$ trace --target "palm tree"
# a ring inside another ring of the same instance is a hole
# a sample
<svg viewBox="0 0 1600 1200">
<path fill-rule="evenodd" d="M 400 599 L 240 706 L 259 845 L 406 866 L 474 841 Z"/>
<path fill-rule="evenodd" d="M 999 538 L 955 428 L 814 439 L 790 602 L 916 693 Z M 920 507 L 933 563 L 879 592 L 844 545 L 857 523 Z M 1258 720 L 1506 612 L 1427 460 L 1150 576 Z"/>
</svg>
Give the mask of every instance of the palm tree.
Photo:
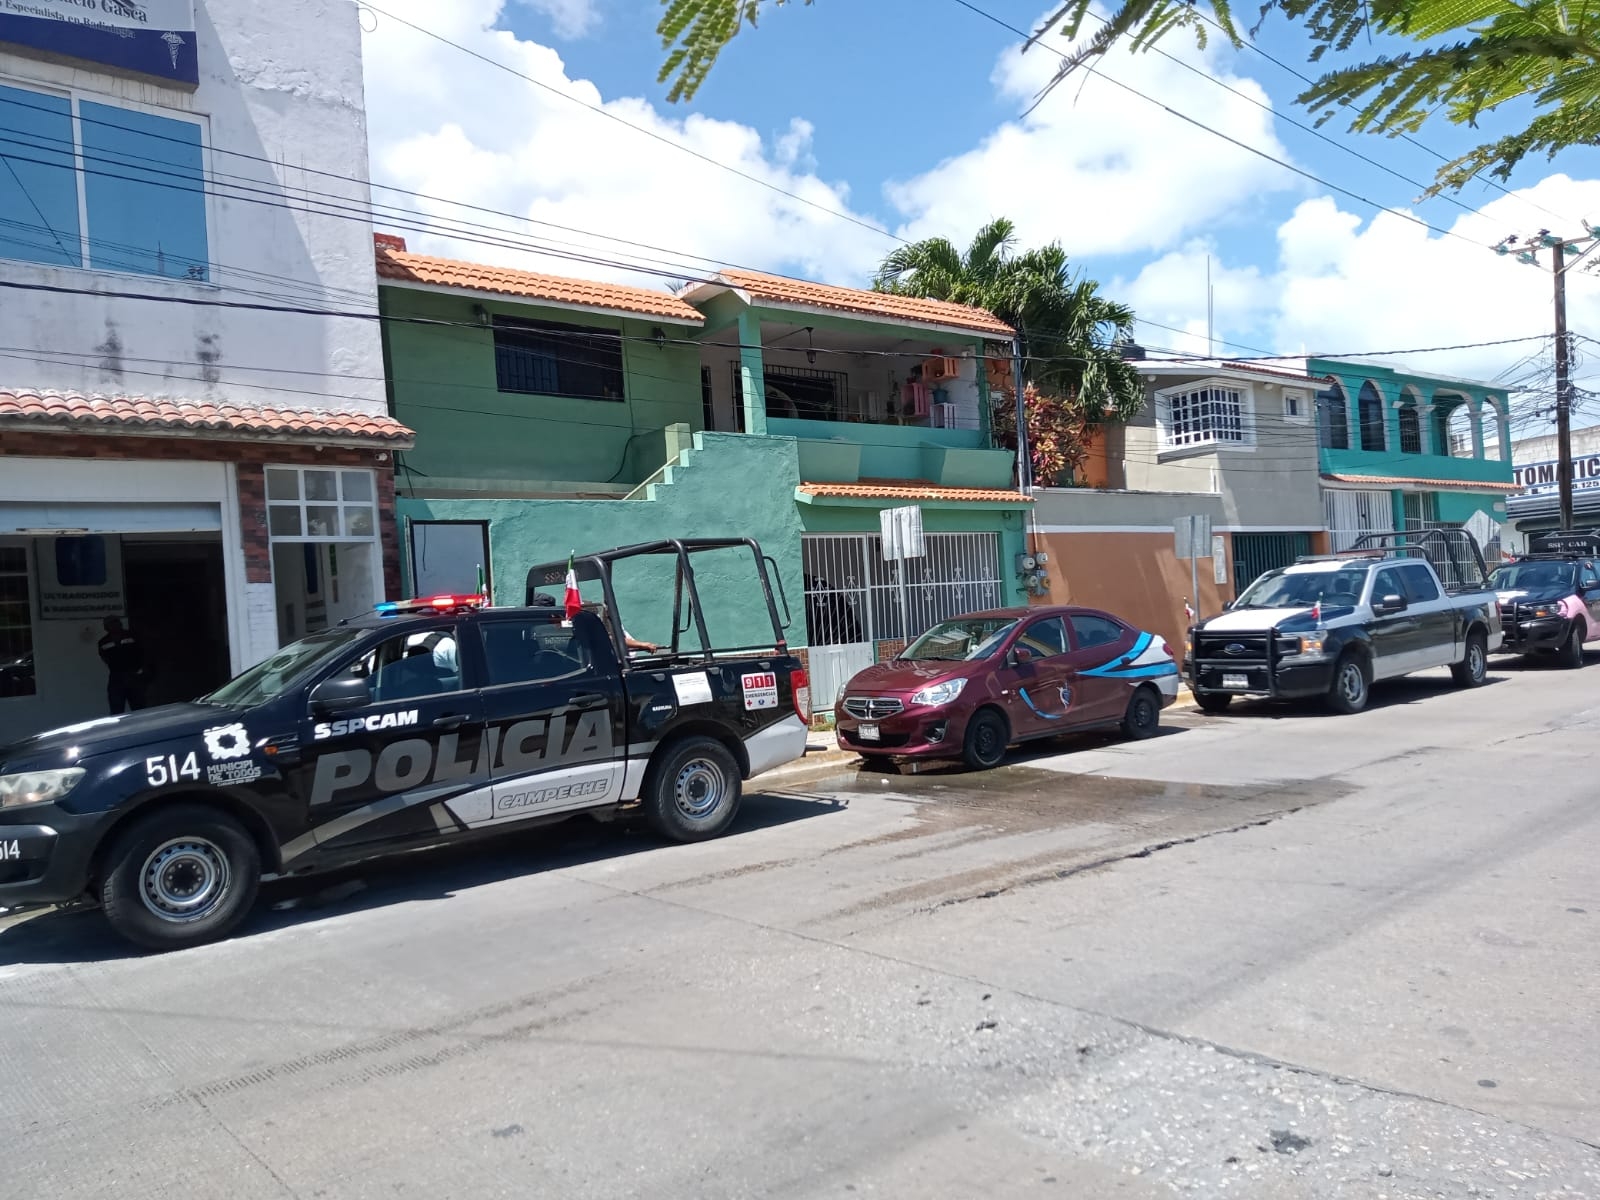
<svg viewBox="0 0 1600 1200">
<path fill-rule="evenodd" d="M 1137 367 L 1124 360 L 1116 343 L 1130 340 L 1135 316 L 1130 308 L 1100 296 L 1098 283 L 1070 271 L 1067 256 L 1059 242 L 1017 253 L 1014 223 L 1001 217 L 981 228 L 964 255 L 946 238 L 930 238 L 897 248 L 883 262 L 874 281 L 877 290 L 973 305 L 987 309 L 1017 329 L 1023 344 L 1025 381 L 1045 393 L 1062 397 L 1092 421 L 1110 416 L 1125 420 L 1146 402 Z"/>
</svg>

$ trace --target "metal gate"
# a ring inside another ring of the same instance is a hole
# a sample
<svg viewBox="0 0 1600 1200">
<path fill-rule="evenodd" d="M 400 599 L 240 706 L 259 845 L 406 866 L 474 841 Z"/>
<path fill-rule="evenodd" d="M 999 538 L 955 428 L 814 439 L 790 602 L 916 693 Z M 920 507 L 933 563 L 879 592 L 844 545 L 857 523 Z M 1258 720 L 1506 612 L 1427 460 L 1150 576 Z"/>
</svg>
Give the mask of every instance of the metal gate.
<svg viewBox="0 0 1600 1200">
<path fill-rule="evenodd" d="M 812 698 L 818 710 L 833 706 L 841 687 L 855 673 L 876 661 L 876 645 L 882 641 L 910 641 L 935 623 L 967 612 L 997 607 L 1004 602 L 998 533 L 927 533 L 925 558 L 905 562 L 904 600 L 894 564 L 883 561 L 881 537 L 876 534 L 802 534 L 802 550 Z"/>
<path fill-rule="evenodd" d="M 1235 595 L 1240 594 L 1257 578 L 1265 572 L 1290 565 L 1299 557 L 1311 554 L 1310 533 L 1294 532 L 1290 533 L 1258 534 L 1236 533 L 1232 535 Z"/>
<path fill-rule="evenodd" d="M 1330 535 L 1331 549 L 1336 553 L 1350 549 L 1361 536 L 1370 532 L 1394 532 L 1394 515 L 1392 499 L 1389 491 L 1365 490 L 1339 490 L 1325 489 L 1323 493 L 1326 521 Z"/>
</svg>

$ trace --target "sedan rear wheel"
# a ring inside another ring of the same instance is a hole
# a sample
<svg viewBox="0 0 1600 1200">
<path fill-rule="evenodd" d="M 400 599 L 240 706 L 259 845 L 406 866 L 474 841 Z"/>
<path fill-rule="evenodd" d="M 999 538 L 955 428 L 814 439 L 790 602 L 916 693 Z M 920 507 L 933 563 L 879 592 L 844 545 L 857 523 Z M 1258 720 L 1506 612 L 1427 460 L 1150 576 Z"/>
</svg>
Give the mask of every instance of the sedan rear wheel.
<svg viewBox="0 0 1600 1200">
<path fill-rule="evenodd" d="M 1130 699 L 1122 724 L 1122 733 L 1131 740 L 1144 740 L 1154 736 L 1159 730 L 1160 700 L 1155 690 L 1147 685 L 1137 689 Z"/>
</svg>

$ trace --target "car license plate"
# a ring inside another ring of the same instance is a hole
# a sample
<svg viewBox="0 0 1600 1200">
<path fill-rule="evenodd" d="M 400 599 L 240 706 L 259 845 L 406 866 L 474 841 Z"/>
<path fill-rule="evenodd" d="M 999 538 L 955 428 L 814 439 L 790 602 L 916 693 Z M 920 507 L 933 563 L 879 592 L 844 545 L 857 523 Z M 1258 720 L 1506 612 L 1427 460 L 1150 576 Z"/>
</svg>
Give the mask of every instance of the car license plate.
<svg viewBox="0 0 1600 1200">
<path fill-rule="evenodd" d="M 1231 673 L 1223 675 L 1223 687 L 1231 689 L 1247 689 L 1249 685 L 1248 676 L 1244 674 L 1236 674 Z"/>
<path fill-rule="evenodd" d="M 863 724 L 858 727 L 858 736 L 861 741 L 880 741 L 880 733 L 879 726 L 875 724 Z"/>
</svg>

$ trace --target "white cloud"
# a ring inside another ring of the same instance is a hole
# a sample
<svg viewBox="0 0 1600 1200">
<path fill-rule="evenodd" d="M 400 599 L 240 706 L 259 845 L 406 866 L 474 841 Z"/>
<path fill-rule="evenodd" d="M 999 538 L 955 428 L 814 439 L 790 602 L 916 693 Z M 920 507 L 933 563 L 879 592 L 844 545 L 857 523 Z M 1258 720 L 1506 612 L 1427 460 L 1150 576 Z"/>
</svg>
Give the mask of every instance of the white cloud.
<svg viewBox="0 0 1600 1200">
<path fill-rule="evenodd" d="M 477 235 L 556 243 L 613 263 L 581 262 L 458 238 L 403 230 L 412 249 L 573 275 L 621 278 L 629 273 L 618 262 L 637 255 L 680 276 L 710 269 L 695 254 L 714 261 L 831 278 L 865 279 L 893 242 L 772 189 L 780 188 L 828 209 L 852 213 L 847 188 L 821 179 L 813 161 L 811 125 L 799 119 L 770 141 L 748 126 L 695 114 L 664 116 L 642 98 L 604 98 L 589 81 L 570 79 L 558 52 L 496 27 L 507 0 L 389 0 L 395 14 L 539 81 L 538 87 L 380 15 L 364 46 L 373 180 L 558 225 L 651 244 L 669 251 L 633 249 L 591 237 L 425 202 L 420 206 L 435 220 L 482 223 L 498 230 Z M 647 132 L 588 110 L 557 93 L 573 96 Z M 378 202 L 410 203 L 379 190 Z M 728 164 L 759 184 L 713 164 Z"/>
<path fill-rule="evenodd" d="M 1542 254 L 1539 270 L 1493 254 L 1491 246 L 1510 233 L 1526 234 L 1544 226 L 1569 234 L 1581 233 L 1580 219 L 1600 217 L 1600 182 L 1553 175 L 1531 187 L 1500 196 L 1446 226 L 1454 236 L 1435 233 L 1391 211 L 1369 218 L 1343 210 L 1331 196 L 1304 200 L 1278 229 L 1276 269 L 1235 268 L 1213 261 L 1218 337 L 1288 352 L 1349 353 L 1461 345 L 1468 348 L 1391 359 L 1420 370 L 1490 380 L 1538 349 L 1536 342 L 1496 346 L 1468 345 L 1553 332 L 1550 255 Z M 1193 243 L 1149 263 L 1132 281 L 1116 281 L 1108 290 L 1132 303 L 1143 317 L 1180 327 L 1204 312 L 1205 243 Z M 1577 333 L 1600 326 L 1600 279 L 1578 268 L 1568 275 L 1569 326 Z M 1182 348 L 1198 352 L 1203 338 Z M 1249 353 L 1234 347 L 1221 352 Z"/>
<path fill-rule="evenodd" d="M 1271 111 L 1242 97 L 1267 105 L 1268 96 L 1256 81 L 1233 74 L 1217 46 L 1203 52 L 1182 37 L 1166 40 L 1161 49 L 1201 72 L 1195 73 L 1156 53 L 1113 52 L 1095 71 L 1068 78 L 1033 111 L 1004 124 L 974 148 L 951 157 L 924 174 L 889 187 L 890 198 L 907 217 L 902 233 L 911 238 L 945 235 L 961 244 L 989 218 L 1010 215 L 1025 246 L 1059 239 L 1074 256 L 1165 250 L 1217 225 L 1250 221 L 1266 195 L 1300 187 L 1300 181 L 1285 169 L 1209 133 L 1112 82 L 1116 80 L 1246 145 L 1287 161 L 1290 157 L 1273 132 Z M 1051 48 L 1067 44 L 1054 34 L 1025 55 L 1018 47 L 1002 54 L 992 77 L 998 93 L 1025 111 L 1060 62 Z"/>
<path fill-rule="evenodd" d="M 549 17 L 558 36 L 566 38 L 576 38 L 588 35 L 599 22 L 600 15 L 597 0 L 520 0 L 523 4 Z"/>
</svg>

